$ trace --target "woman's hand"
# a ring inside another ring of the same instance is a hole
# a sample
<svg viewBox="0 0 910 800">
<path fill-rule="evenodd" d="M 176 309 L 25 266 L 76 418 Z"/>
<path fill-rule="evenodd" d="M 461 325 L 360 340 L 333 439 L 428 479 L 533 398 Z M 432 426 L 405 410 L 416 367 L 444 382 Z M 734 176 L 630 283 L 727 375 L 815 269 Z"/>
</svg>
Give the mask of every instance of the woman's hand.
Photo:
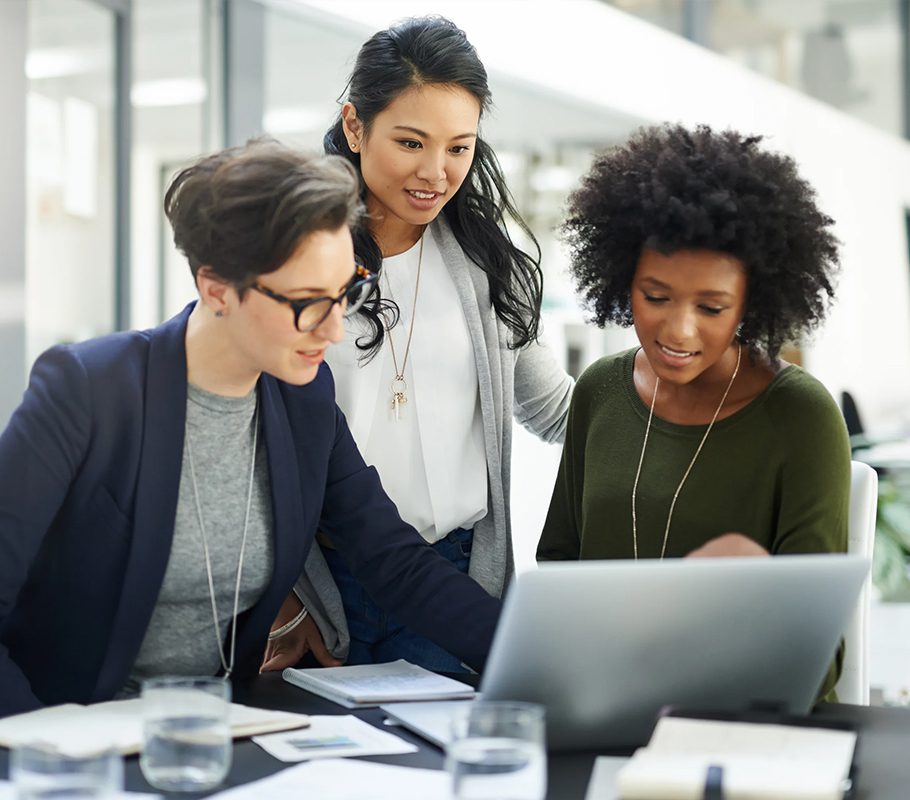
<svg viewBox="0 0 910 800">
<path fill-rule="evenodd" d="M 741 533 L 729 532 L 708 541 L 700 547 L 687 554 L 686 558 L 699 558 L 741 556 L 766 556 L 770 555 L 766 549 Z"/>
<path fill-rule="evenodd" d="M 268 641 L 260 668 L 260 672 L 274 671 L 296 666 L 307 652 L 312 652 L 319 664 L 328 667 L 339 666 L 343 663 L 331 655 L 325 645 L 318 627 L 311 616 L 306 616 L 295 628 L 279 638 Z M 297 616 L 304 607 L 301 602 L 292 591 L 284 602 L 272 627 L 276 629 Z"/>
</svg>

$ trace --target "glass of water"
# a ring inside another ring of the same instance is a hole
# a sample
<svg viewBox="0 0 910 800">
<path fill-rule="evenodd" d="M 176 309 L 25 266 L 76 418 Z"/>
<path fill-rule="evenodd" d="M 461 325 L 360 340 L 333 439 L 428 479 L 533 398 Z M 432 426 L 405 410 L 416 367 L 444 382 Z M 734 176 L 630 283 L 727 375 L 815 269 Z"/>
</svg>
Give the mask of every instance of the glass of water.
<svg viewBox="0 0 910 800">
<path fill-rule="evenodd" d="M 446 768 L 452 779 L 452 792 L 455 800 L 543 800 L 546 792 L 545 716 L 543 707 L 535 704 L 515 702 L 490 702 L 478 701 L 469 706 L 453 720 L 451 741 L 446 749 Z"/>
<path fill-rule="evenodd" d="M 229 771 L 232 757 L 232 742 L 229 720 L 231 686 L 225 679 L 202 677 L 162 677 L 145 680 L 142 685 L 143 717 L 143 746 L 140 758 L 140 767 L 146 779 L 153 787 L 169 792 L 209 790 L 221 783 Z"/>
<path fill-rule="evenodd" d="M 48 800 L 52 798 L 65 798 L 73 800 L 93 800 L 113 797 L 123 789 L 123 764 L 121 755 L 114 750 L 106 750 L 78 757 L 65 755 L 51 747 L 38 744 L 18 746 L 11 753 L 10 776 L 18 800 Z"/>
</svg>

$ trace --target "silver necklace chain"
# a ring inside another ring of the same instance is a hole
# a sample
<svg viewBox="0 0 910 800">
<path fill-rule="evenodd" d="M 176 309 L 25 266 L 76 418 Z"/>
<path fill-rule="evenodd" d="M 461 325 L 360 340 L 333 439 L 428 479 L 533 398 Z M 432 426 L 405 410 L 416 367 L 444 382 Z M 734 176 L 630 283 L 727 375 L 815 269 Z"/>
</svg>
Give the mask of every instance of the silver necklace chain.
<svg viewBox="0 0 910 800">
<path fill-rule="evenodd" d="M 419 249 L 417 270 L 411 316 L 404 354 L 400 369 L 398 363 L 391 329 L 387 327 L 386 332 L 390 347 L 395 373 L 393 380 L 390 387 L 392 395 L 392 407 L 396 420 L 400 420 L 400 406 L 407 402 L 407 384 L 404 378 L 404 374 L 408 360 L 415 323 L 424 242 L 423 235 L 421 235 Z M 391 290 L 391 284 L 387 280 L 387 285 L 390 297 L 394 301 Z"/>
<path fill-rule="evenodd" d="M 230 660 L 226 658 L 221 638 L 210 553 L 199 495 L 189 430 L 186 437 L 189 465 L 198 523 L 201 533 L 216 641 L 220 658 L 225 674 L 225 679 L 229 678 L 233 670 L 235 655 L 237 616 L 244 557 L 253 491 L 258 433 L 259 403 L 257 394 L 253 423 L 252 449 L 247 498 L 240 551 L 235 583 L 231 633 Z"/>
<path fill-rule="evenodd" d="M 741 345 L 739 343 L 735 368 L 728 384 L 708 426 L 685 472 L 674 493 L 667 518 L 660 555 L 660 560 L 664 558 L 673 515 L 678 497 L 717 419 L 737 376 L 740 367 L 741 355 Z M 659 386 L 660 379 L 656 376 L 644 438 L 632 491 L 632 519 L 634 559 L 638 560 L 637 520 L 636 505 L 637 489 L 652 422 L 655 404 Z"/>
</svg>

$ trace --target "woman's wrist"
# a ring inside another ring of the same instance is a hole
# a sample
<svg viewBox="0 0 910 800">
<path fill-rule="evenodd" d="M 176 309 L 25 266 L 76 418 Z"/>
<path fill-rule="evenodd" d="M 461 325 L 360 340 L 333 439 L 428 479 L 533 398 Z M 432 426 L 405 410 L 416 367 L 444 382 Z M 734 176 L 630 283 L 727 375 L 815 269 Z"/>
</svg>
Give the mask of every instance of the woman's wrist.
<svg viewBox="0 0 910 800">
<path fill-rule="evenodd" d="M 268 636 L 268 640 L 272 641 L 282 637 L 295 629 L 308 615 L 308 611 L 306 607 L 302 606 L 298 614 L 286 623 L 271 631 Z"/>
</svg>

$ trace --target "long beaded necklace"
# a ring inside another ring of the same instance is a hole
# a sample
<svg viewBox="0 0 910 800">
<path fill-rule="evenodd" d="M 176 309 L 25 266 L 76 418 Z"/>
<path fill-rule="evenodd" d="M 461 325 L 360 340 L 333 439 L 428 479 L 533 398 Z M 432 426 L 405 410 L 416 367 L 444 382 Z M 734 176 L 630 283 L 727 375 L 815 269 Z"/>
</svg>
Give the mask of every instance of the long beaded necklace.
<svg viewBox="0 0 910 800">
<path fill-rule="evenodd" d="M 198 489 L 190 436 L 188 430 L 186 438 L 188 460 L 198 522 L 201 534 L 215 634 L 225 679 L 229 679 L 234 667 L 239 594 L 243 568 L 244 553 L 246 544 L 254 483 L 259 415 L 259 403 L 257 394 L 253 421 L 252 452 L 242 537 L 235 583 L 231 634 L 230 659 L 226 658 L 221 639 L 210 554 Z"/>
<path fill-rule="evenodd" d="M 664 558 L 674 510 L 679 495 L 716 421 L 737 376 L 740 366 L 742 345 L 738 344 L 736 364 L 728 385 L 698 446 L 674 493 L 667 518 L 660 555 L 660 560 Z M 638 560 L 636 497 L 639 480 L 650 431 L 660 380 L 655 375 L 655 383 L 641 452 L 632 491 L 632 523 L 634 559 Z"/>
</svg>

